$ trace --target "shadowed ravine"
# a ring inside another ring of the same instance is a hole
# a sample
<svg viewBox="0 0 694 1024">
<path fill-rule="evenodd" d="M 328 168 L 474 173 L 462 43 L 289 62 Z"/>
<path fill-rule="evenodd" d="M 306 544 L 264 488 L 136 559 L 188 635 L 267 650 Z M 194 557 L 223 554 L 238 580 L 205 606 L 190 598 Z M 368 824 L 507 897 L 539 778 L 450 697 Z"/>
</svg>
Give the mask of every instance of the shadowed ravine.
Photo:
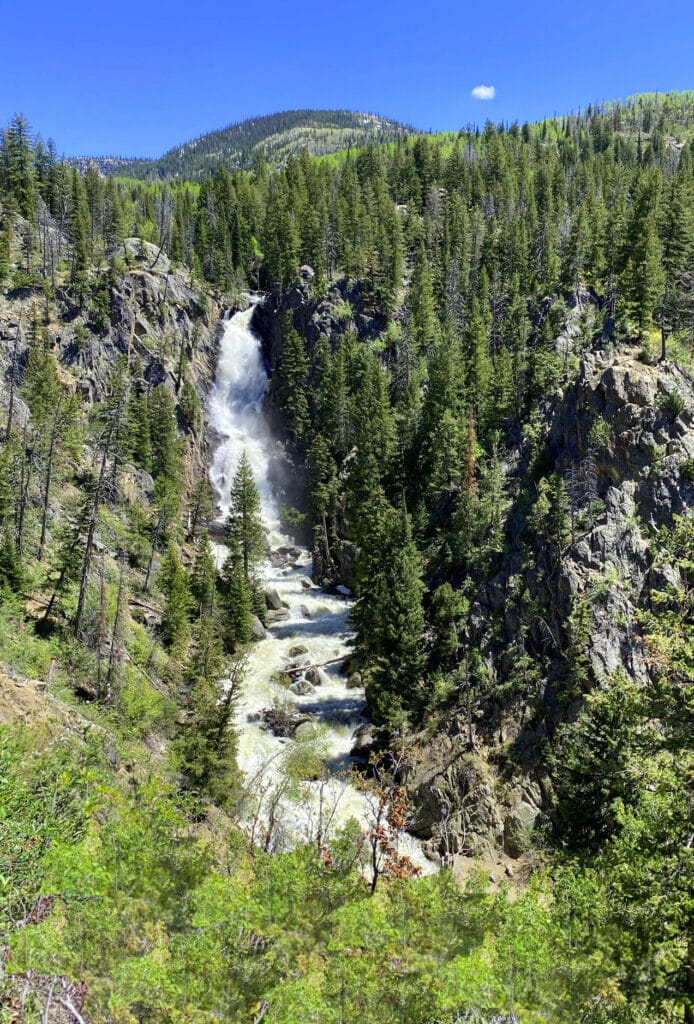
<svg viewBox="0 0 694 1024">
<path fill-rule="evenodd" d="M 348 688 L 342 660 L 350 654 L 349 598 L 320 589 L 310 581 L 311 563 L 309 552 L 298 548 L 280 531 L 278 510 L 270 481 L 270 468 L 277 442 L 271 435 L 261 410 L 268 381 L 259 340 L 249 328 L 253 308 L 225 320 L 216 378 L 208 403 L 208 424 L 219 440 L 210 471 L 223 523 L 228 512 L 230 485 L 244 450 L 248 455 L 260 495 L 269 551 L 263 568 L 266 587 L 278 591 L 287 617 L 270 627 L 267 638 L 252 644 L 237 712 L 238 760 L 247 784 L 245 823 L 257 839 L 273 849 L 287 848 L 300 841 L 327 837 L 351 818 L 367 825 L 367 807 L 363 796 L 349 781 L 355 730 L 368 720 L 364 717 L 364 691 Z M 305 666 L 318 666 L 319 685 L 311 686 L 302 670 L 293 672 L 294 688 L 308 692 L 295 693 L 275 679 L 293 661 L 288 652 L 301 644 Z M 261 719 L 268 708 L 306 719 L 293 738 L 275 735 Z M 426 871 L 432 868 L 413 839 L 406 837 L 404 852 Z M 316 778 L 317 755 L 323 766 L 323 777 Z M 272 819 L 272 835 L 267 839 L 268 822 Z M 294 768 L 288 775 L 286 768 L 290 760 Z"/>
</svg>

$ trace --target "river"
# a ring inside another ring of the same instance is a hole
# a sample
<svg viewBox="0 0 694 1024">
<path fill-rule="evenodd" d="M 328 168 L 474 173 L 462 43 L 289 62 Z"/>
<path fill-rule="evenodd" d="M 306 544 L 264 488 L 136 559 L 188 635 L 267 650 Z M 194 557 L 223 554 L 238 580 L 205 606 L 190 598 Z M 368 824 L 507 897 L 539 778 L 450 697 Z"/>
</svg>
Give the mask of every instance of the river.
<svg viewBox="0 0 694 1024">
<path fill-rule="evenodd" d="M 276 606 L 266 637 L 250 645 L 236 717 L 239 766 L 247 782 L 243 822 L 253 841 L 275 851 L 289 848 L 301 841 L 327 841 L 352 818 L 365 830 L 369 827 L 369 804 L 352 778 L 359 761 L 349 755 L 355 743 L 355 732 L 366 723 L 364 689 L 348 687 L 343 668 L 353 636 L 348 620 L 352 602 L 348 594 L 326 592 L 311 582 L 311 555 L 281 531 L 278 505 L 272 484 L 272 466 L 280 449 L 262 413 L 268 379 L 260 341 L 250 328 L 253 306 L 225 320 L 215 382 L 208 400 L 208 424 L 218 441 L 209 473 L 217 495 L 220 523 L 228 514 L 230 485 L 244 451 L 248 456 L 260 497 L 267 549 L 263 571 L 265 586 Z M 434 869 L 414 839 L 406 835 L 399 846 L 424 872 Z M 270 708 L 277 721 L 303 719 L 293 735 L 277 735 L 263 719 Z"/>
</svg>

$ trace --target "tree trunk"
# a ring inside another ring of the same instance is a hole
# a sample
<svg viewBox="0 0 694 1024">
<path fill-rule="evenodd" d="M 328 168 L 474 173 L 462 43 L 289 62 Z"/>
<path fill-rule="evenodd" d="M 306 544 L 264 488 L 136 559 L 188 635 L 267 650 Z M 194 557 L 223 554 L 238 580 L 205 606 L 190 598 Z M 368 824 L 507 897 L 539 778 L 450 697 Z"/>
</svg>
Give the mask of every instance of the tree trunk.
<svg viewBox="0 0 694 1024">
<path fill-rule="evenodd" d="M 125 565 L 121 562 L 115 615 L 113 624 L 106 683 L 106 700 L 111 703 L 114 698 L 114 691 L 120 687 L 120 674 L 122 665 L 126 655 L 124 633 L 128 606 L 127 593 L 127 583 L 125 571 Z"/>
<path fill-rule="evenodd" d="M 88 579 L 95 532 L 98 515 L 110 444 L 110 437 L 104 448 L 99 475 L 97 480 L 87 533 L 80 584 L 78 603 L 73 626 L 74 635 L 78 635 L 81 625 L 86 603 Z"/>
<path fill-rule="evenodd" d="M 46 475 L 44 488 L 41 533 L 38 554 L 38 560 L 42 561 L 45 544 L 47 528 L 47 518 L 49 502 L 49 496 L 54 454 L 58 431 L 58 425 L 61 407 L 61 401 L 59 398 L 52 426 L 47 461 Z"/>
<path fill-rule="evenodd" d="M 22 456 L 20 482 L 20 498 L 15 537 L 16 546 L 19 554 L 23 554 L 23 544 L 24 522 L 28 501 L 32 464 L 32 458 L 27 446 L 27 434 L 28 416 L 25 416 L 23 432 Z"/>
<path fill-rule="evenodd" d="M 17 354 L 21 325 L 21 316 L 20 316 L 14 341 L 10 374 L 10 393 L 8 407 L 8 416 L 5 437 L 5 444 L 9 441 L 12 425 L 14 410 L 14 405 L 16 382 L 16 374 Z"/>
</svg>

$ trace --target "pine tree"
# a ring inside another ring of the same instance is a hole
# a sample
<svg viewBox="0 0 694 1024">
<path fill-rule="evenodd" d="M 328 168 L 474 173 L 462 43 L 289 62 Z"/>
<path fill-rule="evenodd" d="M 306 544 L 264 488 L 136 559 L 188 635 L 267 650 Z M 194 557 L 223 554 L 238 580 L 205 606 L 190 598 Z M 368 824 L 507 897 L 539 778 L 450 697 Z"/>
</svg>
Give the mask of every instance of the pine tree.
<svg viewBox="0 0 694 1024">
<path fill-rule="evenodd" d="M 311 445 L 308 460 L 310 472 L 310 493 L 312 517 L 314 525 L 314 542 L 317 548 L 322 548 L 327 565 L 330 563 L 331 530 L 328 521 L 330 510 L 336 494 L 337 484 L 335 477 L 335 466 L 326 441 L 320 434 L 316 434 Z"/>
<path fill-rule="evenodd" d="M 244 662 L 237 659 L 228 678 L 222 684 L 221 679 L 224 672 L 224 654 L 221 639 L 212 620 L 205 617 L 196 625 L 190 658 L 185 672 L 184 683 L 188 691 L 185 703 L 185 717 L 176 737 L 173 746 L 189 788 L 198 798 L 202 805 L 210 800 L 230 813 L 239 797 L 240 781 L 236 760 L 237 739 L 233 723 L 233 717 L 243 680 Z"/>
<path fill-rule="evenodd" d="M 151 392 L 148 405 L 150 426 L 149 433 L 151 448 L 151 468 L 154 479 L 162 478 L 174 487 L 179 485 L 182 470 L 180 446 L 175 415 L 175 403 L 165 386 L 161 383 Z M 139 440 L 142 455 L 146 455 L 146 431 L 142 430 Z"/>
<path fill-rule="evenodd" d="M 11 256 L 12 226 L 11 219 L 6 212 L 3 219 L 3 226 L 0 230 L 0 286 L 4 284 L 9 278 L 11 266 Z"/>
<path fill-rule="evenodd" d="M 11 196 L 20 214 L 28 220 L 32 220 L 36 214 L 37 192 L 32 150 L 31 129 L 25 118 L 20 114 L 16 114 L 0 138 L 0 184 L 4 193 Z"/>
<path fill-rule="evenodd" d="M 654 216 L 650 215 L 636 237 L 625 271 L 624 280 L 624 291 L 628 310 L 636 321 L 639 337 L 643 335 L 645 326 L 653 317 L 662 295 L 664 280 L 662 265 L 662 248 L 659 240 Z"/>
<path fill-rule="evenodd" d="M 72 246 L 71 283 L 77 292 L 80 304 L 83 300 L 88 278 L 88 270 L 90 250 L 90 216 L 84 186 L 77 170 L 73 167 L 71 178 L 69 220 L 69 230 Z"/>
<path fill-rule="evenodd" d="M 190 616 L 192 605 L 189 576 L 182 564 L 177 549 L 171 544 L 162 560 L 158 583 L 165 597 L 165 605 L 162 617 L 162 630 L 165 641 L 175 655 L 183 655 L 190 640 Z"/>
<path fill-rule="evenodd" d="M 17 547 L 12 531 L 6 528 L 0 536 L 0 596 L 4 587 L 16 593 L 21 593 L 25 584 L 26 574 L 21 555 Z"/>
<path fill-rule="evenodd" d="M 303 341 L 287 316 L 283 322 L 282 333 L 283 338 L 281 360 L 278 369 L 280 410 L 287 430 L 294 444 L 300 446 L 304 440 L 308 424 L 308 406 L 306 391 L 309 364 L 304 348 Z"/>
<path fill-rule="evenodd" d="M 229 514 L 226 529 L 228 542 L 237 544 L 242 560 L 244 574 L 249 584 L 256 578 L 264 553 L 264 549 L 260 498 L 247 453 L 244 451 L 231 485 Z"/>
<path fill-rule="evenodd" d="M 660 301 L 664 284 L 662 249 L 657 229 L 656 214 L 658 179 L 652 175 L 642 177 L 638 183 L 629 221 L 623 242 L 626 256 L 622 278 L 622 285 L 627 313 L 635 320 L 639 337 L 643 337 L 644 328 L 653 317 Z"/>
<path fill-rule="evenodd" d="M 678 173 L 670 182 L 663 199 L 660 231 L 663 249 L 663 288 L 658 317 L 661 329 L 661 360 L 666 357 L 666 341 L 669 334 L 685 326 L 691 313 L 691 271 L 694 255 L 694 221 L 691 208 L 691 188 L 682 175 Z"/>
<path fill-rule="evenodd" d="M 249 642 L 253 635 L 254 592 L 245 572 L 243 555 L 237 539 L 232 537 L 228 542 L 229 552 L 223 568 L 224 600 L 226 611 L 226 633 L 231 647 L 236 648 Z"/>
<path fill-rule="evenodd" d="M 191 590 L 198 616 L 211 616 L 215 605 L 216 589 L 216 567 L 208 532 L 204 531 L 200 538 L 191 576 Z"/>
<path fill-rule="evenodd" d="M 247 454 L 244 452 L 232 482 L 230 497 L 230 506 L 226 529 L 226 534 L 229 553 L 224 571 L 232 636 L 235 642 L 242 643 L 251 638 L 251 613 L 264 618 L 265 604 L 260 582 L 260 569 L 264 554 L 264 545 L 260 498 Z"/>
<path fill-rule="evenodd" d="M 417 352 L 436 342 L 439 335 L 439 325 L 435 308 L 432 277 L 428 257 L 423 245 L 419 246 L 407 298 L 408 318 L 408 333 Z"/>
<path fill-rule="evenodd" d="M 358 632 L 357 646 L 369 667 L 367 693 L 370 708 L 375 721 L 395 723 L 403 713 L 421 712 L 423 697 L 419 685 L 422 666 L 422 641 L 424 618 L 422 606 L 423 585 L 421 558 L 413 541 L 409 519 L 405 512 L 391 507 L 381 491 L 375 495 L 364 514 L 368 517 L 368 529 L 365 525 L 358 565 L 358 599 L 352 611 L 352 620 Z"/>
<path fill-rule="evenodd" d="M 130 456 L 134 465 L 148 472 L 152 469 L 152 455 L 151 422 L 148 395 L 139 393 L 131 396 L 128 406 L 128 433 Z"/>
</svg>

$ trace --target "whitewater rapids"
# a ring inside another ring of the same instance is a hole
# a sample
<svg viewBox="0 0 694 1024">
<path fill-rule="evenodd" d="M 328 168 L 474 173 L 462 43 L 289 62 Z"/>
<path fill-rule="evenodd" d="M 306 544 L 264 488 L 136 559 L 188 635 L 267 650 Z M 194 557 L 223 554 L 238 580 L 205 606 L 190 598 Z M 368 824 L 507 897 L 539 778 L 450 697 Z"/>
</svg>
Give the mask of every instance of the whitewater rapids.
<svg viewBox="0 0 694 1024">
<path fill-rule="evenodd" d="M 244 450 L 248 456 L 260 497 L 268 553 L 263 567 L 264 587 L 277 590 L 288 618 L 269 626 L 268 637 L 251 645 L 235 722 L 238 738 L 238 762 L 247 784 L 243 823 L 253 840 L 274 850 L 288 849 L 300 841 L 328 840 L 352 818 L 365 830 L 369 825 L 366 796 L 352 784 L 350 774 L 356 763 L 350 756 L 356 729 L 364 723 L 364 689 L 349 689 L 342 667 L 351 650 L 350 601 L 347 596 L 327 593 L 310 582 L 311 558 L 281 531 L 279 512 L 272 486 L 272 464 L 279 450 L 262 413 L 268 378 L 260 341 L 250 328 L 253 306 L 225 320 L 216 377 L 208 402 L 208 424 L 218 440 L 209 474 L 217 494 L 220 524 L 228 516 L 231 484 Z M 298 696 L 277 680 L 290 659 L 289 649 L 303 644 L 307 666 L 320 666 L 321 683 L 310 692 Z M 272 707 L 307 718 L 293 739 L 274 735 L 261 719 L 262 713 Z M 425 872 L 435 868 L 412 837 L 405 836 L 400 848 Z M 218 564 L 224 559 L 224 548 L 217 547 Z"/>
</svg>

